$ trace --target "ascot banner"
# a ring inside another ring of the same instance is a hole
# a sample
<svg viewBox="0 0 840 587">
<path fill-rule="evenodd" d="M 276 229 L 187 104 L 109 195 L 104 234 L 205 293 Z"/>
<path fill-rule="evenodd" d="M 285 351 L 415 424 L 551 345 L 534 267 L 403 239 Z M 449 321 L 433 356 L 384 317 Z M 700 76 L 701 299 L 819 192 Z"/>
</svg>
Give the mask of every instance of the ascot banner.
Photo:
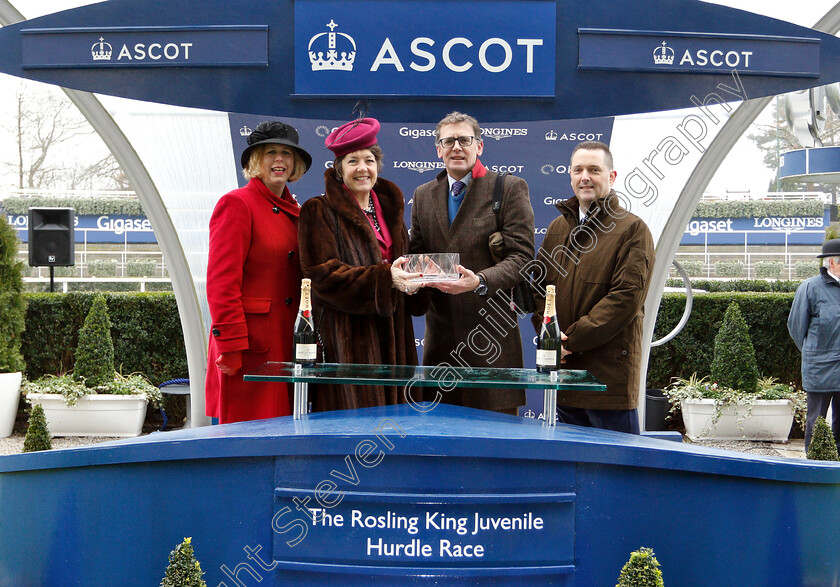
<svg viewBox="0 0 840 587">
<path fill-rule="evenodd" d="M 339 120 L 349 115 L 358 99 L 369 100 L 371 114 L 384 121 L 435 122 L 442 112 L 465 108 L 483 122 L 593 118 L 682 108 L 705 95 L 716 100 L 742 100 L 824 85 L 840 80 L 840 39 L 793 24 L 718 5 L 691 0 L 475 0 L 466 8 L 450 0 L 360 0 L 354 3 L 331 0 L 201 0 L 109 0 L 0 28 L 0 72 L 70 88 L 148 101 L 229 112 L 270 113 L 287 117 Z M 745 93 L 729 91 L 736 73 L 749 78 Z"/>
<path fill-rule="evenodd" d="M 524 0 L 514 3 L 498 3 L 493 11 L 470 10 L 470 31 L 487 31 L 486 35 L 472 33 L 467 38 L 461 18 L 443 19 L 436 17 L 452 9 L 452 3 L 446 0 L 422 0 L 388 3 L 361 0 L 351 3 L 337 3 L 332 0 L 312 0 L 295 3 L 296 54 L 295 59 L 295 95 L 329 96 L 394 96 L 489 97 L 494 96 L 553 97 L 555 90 L 554 35 L 556 6 L 554 0 Z M 411 27 L 394 27 L 407 14 L 428 15 L 416 20 Z M 324 24 L 325 15 L 331 18 Z"/>
</svg>

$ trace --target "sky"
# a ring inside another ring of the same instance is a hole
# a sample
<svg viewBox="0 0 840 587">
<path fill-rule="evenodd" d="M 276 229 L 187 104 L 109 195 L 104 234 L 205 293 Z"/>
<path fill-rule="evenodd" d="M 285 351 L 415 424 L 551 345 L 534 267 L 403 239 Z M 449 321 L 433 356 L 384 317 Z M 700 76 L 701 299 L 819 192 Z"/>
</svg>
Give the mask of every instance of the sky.
<svg viewBox="0 0 840 587">
<path fill-rule="evenodd" d="M 727 191 L 734 192 L 749 191 L 753 197 L 762 197 L 775 173 L 763 165 L 760 152 L 745 135 L 735 146 L 710 183 L 707 192 L 721 195 Z M 788 0 L 707 0 L 708 2 L 745 10 L 810 27 L 829 9 L 835 4 L 835 0 L 810 0 L 799 2 Z M 94 3 L 88 0 L 10 0 L 27 19 L 83 5 Z M 97 137 L 80 143 L 68 145 L 60 157 L 65 161 L 72 161 L 81 152 L 85 158 L 101 158 L 107 151 Z M 20 86 L 20 80 L 0 74 L 0 124 L 9 123 L 9 117 L 4 115 L 12 110 L 15 93 Z M 0 129 L 0 162 L 13 161 L 16 154 L 9 147 L 8 137 Z M 0 165 L 0 187 L 14 185 L 17 177 L 5 166 Z M 769 122 L 769 115 L 764 114 L 757 122 Z"/>
</svg>

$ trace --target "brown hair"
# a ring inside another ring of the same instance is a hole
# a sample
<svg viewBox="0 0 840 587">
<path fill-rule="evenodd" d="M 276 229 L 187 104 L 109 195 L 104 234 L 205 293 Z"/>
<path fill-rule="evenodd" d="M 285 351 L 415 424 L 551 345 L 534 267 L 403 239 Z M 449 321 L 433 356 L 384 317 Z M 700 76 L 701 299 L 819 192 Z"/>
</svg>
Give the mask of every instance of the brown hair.
<svg viewBox="0 0 840 587">
<path fill-rule="evenodd" d="M 477 120 L 471 116 L 457 111 L 453 111 L 445 116 L 437 125 L 435 129 L 435 134 L 436 142 L 440 137 L 442 126 L 453 124 L 457 124 L 465 122 L 471 125 L 475 134 L 475 139 L 481 142 L 481 129 Z"/>
<path fill-rule="evenodd" d="M 602 150 L 605 154 L 605 162 L 608 168 L 608 172 L 614 170 L 613 157 L 608 145 L 602 142 L 596 141 L 585 141 L 578 144 L 574 149 L 571 155 L 570 162 L 573 158 L 575 153 L 580 150 Z"/>
<path fill-rule="evenodd" d="M 382 171 L 384 163 L 384 154 L 381 148 L 378 144 L 375 144 L 359 150 L 369 150 L 373 155 L 377 164 L 377 174 Z M 334 169 L 336 178 L 339 182 L 343 183 L 343 179 L 340 166 L 346 156 L 350 154 L 350 153 L 338 157 L 334 159 L 333 168 Z"/>
</svg>

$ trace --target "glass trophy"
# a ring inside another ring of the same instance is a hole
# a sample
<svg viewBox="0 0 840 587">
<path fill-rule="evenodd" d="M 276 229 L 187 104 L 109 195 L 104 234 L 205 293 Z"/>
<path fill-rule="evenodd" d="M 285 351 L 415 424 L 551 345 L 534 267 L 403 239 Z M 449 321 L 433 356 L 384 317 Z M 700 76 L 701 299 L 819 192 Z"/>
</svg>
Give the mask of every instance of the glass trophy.
<svg viewBox="0 0 840 587">
<path fill-rule="evenodd" d="M 406 255 L 407 261 L 403 268 L 406 272 L 413 273 L 423 273 L 422 277 L 415 278 L 413 281 L 433 282 L 436 281 L 457 281 L 460 276 L 456 268 L 460 261 L 460 257 L 458 253 L 432 253 L 430 254 L 416 254 Z"/>
</svg>

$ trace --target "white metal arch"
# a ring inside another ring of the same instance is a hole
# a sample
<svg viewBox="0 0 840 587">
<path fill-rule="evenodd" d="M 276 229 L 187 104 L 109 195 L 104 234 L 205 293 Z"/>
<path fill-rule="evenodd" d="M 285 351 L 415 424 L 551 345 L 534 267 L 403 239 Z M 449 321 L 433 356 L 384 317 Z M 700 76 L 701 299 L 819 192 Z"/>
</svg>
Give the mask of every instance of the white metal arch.
<svg viewBox="0 0 840 587">
<path fill-rule="evenodd" d="M 657 258 L 645 307 L 644 344 L 642 351 L 643 361 L 641 372 L 641 390 L 646 389 L 646 374 L 651 341 L 661 298 L 668 275 L 669 269 L 692 213 L 714 174 L 737 141 L 758 116 L 774 98 L 773 96 L 745 101 L 738 107 L 715 137 L 690 175 L 681 192 L 675 206 L 657 243 L 656 252 Z M 840 1 L 812 26 L 813 29 L 835 35 L 840 29 Z M 644 401 L 640 401 L 640 414 L 644 423 Z"/>
<path fill-rule="evenodd" d="M 157 186 L 130 142 L 113 118 L 94 94 L 63 88 L 64 92 L 86 118 L 108 147 L 135 188 L 152 226 L 168 266 L 183 328 L 192 394 L 190 418 L 193 426 L 209 424 L 209 420 L 205 415 L 204 389 L 206 357 L 206 337 L 202 321 L 199 302 L 181 242 Z M 0 0 L 0 25 L 4 26 L 27 20 L 8 0 Z"/>
</svg>

